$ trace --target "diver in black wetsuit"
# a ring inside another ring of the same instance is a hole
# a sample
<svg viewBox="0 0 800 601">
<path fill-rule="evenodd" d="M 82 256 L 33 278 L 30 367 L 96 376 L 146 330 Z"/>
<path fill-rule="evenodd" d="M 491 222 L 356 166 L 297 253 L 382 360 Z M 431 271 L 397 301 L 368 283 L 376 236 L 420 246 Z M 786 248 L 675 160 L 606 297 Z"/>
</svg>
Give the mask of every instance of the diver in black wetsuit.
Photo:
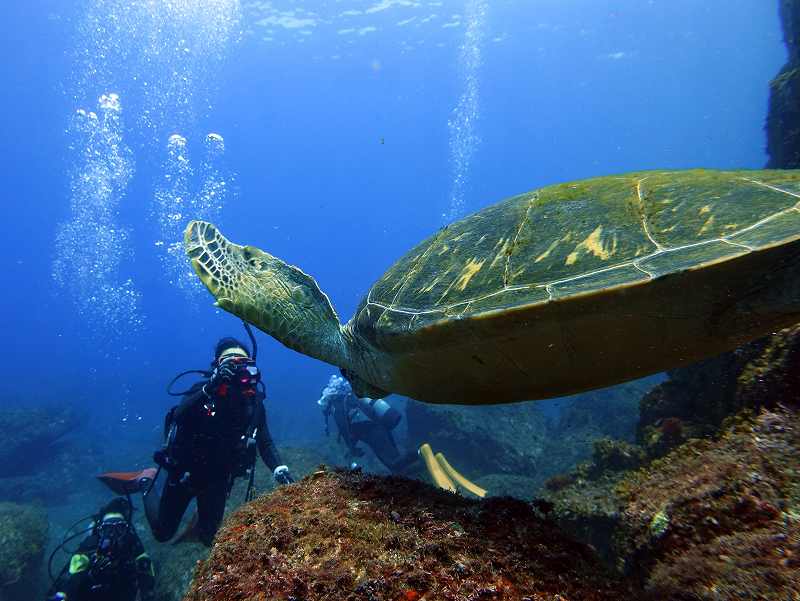
<svg viewBox="0 0 800 601">
<path fill-rule="evenodd" d="M 257 449 L 263 461 L 272 471 L 276 482 L 285 484 L 293 481 L 286 466 L 282 464 L 268 430 L 263 402 L 265 395 L 259 388 L 260 374 L 245 345 L 233 338 L 223 338 L 216 346 L 211 378 L 196 384 L 184 394 L 182 402 L 168 413 L 165 420 L 166 446 L 154 455 L 155 462 L 168 473 L 160 492 L 157 486 L 151 485 L 145 493 L 144 500 L 146 515 L 154 536 L 159 542 L 167 541 L 175 535 L 184 512 L 192 499 L 198 499 L 196 520 L 184 540 L 196 538 L 209 547 L 222 519 L 226 501 L 236 477 L 250 475 L 247 497 L 251 495 Z"/>
<path fill-rule="evenodd" d="M 131 506 L 127 499 L 119 497 L 109 502 L 94 518 L 88 535 L 72 555 L 70 561 L 62 570 L 48 592 L 48 601 L 135 601 L 138 592 L 140 601 L 147 601 L 154 598 L 154 574 L 152 564 L 131 522 Z"/>
<path fill-rule="evenodd" d="M 402 419 L 400 413 L 383 400 L 356 397 L 346 379 L 336 375 L 332 375 L 318 402 L 325 416 L 326 434 L 328 427 L 328 419 L 332 415 L 338 431 L 338 438 L 347 446 L 349 454 L 353 457 L 363 456 L 364 451 L 358 447 L 358 443 L 362 442 L 371 448 L 380 461 L 393 473 L 401 473 L 417 461 L 417 454 L 410 452 L 404 455 L 399 451 L 392 432 Z"/>
</svg>

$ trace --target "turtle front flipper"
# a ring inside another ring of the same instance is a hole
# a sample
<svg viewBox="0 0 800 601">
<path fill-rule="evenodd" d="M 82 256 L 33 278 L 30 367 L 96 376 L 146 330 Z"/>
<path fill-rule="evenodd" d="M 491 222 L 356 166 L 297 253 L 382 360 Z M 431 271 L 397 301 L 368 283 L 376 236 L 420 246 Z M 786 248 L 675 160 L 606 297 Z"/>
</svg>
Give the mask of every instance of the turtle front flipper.
<svg viewBox="0 0 800 601">
<path fill-rule="evenodd" d="M 212 223 L 192 220 L 184 232 L 185 250 L 197 275 L 215 298 L 218 306 L 252 324 L 294 350 L 344 368 L 350 367 L 350 354 L 338 317 L 327 296 L 322 292 L 314 279 L 299 269 L 255 247 L 237 245 L 226 239 Z"/>
</svg>

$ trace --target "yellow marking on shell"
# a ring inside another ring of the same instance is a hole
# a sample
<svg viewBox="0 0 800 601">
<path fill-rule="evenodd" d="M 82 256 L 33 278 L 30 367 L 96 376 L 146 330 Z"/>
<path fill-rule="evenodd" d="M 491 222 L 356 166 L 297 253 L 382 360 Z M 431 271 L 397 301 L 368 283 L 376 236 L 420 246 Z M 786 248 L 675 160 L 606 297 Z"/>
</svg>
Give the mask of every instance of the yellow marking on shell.
<svg viewBox="0 0 800 601">
<path fill-rule="evenodd" d="M 473 258 L 469 261 L 466 264 L 459 275 L 456 284 L 461 291 L 465 290 L 470 281 L 481 269 L 486 259 L 479 261 Z"/>
<path fill-rule="evenodd" d="M 431 292 L 436 285 L 441 279 L 441 276 L 437 276 L 429 285 L 421 287 L 418 291 L 420 293 L 426 293 Z"/>
<path fill-rule="evenodd" d="M 465 232 L 453 238 L 452 239 L 453 242 L 457 242 L 462 240 L 464 238 L 469 236 L 470 234 L 469 232 Z"/>
<path fill-rule="evenodd" d="M 613 248 L 610 253 L 603 246 L 601 237 L 602 233 L 602 226 L 598 226 L 585 240 L 577 245 L 572 253 L 566 258 L 566 265 L 573 265 L 577 260 L 579 255 L 579 251 L 583 250 L 585 252 L 590 253 L 599 258 L 605 260 L 609 258 L 613 253 Z"/>
<path fill-rule="evenodd" d="M 487 236 L 484 233 L 479 239 L 476 244 L 479 244 L 483 242 Z"/>
<path fill-rule="evenodd" d="M 726 224 L 724 227 L 724 229 L 729 230 L 734 230 L 738 228 L 739 227 L 738 224 Z"/>
<path fill-rule="evenodd" d="M 508 239 L 504 237 L 501 237 L 496 243 L 493 248 L 496 249 L 499 247 L 505 247 Z"/>
<path fill-rule="evenodd" d="M 534 263 L 537 263 L 547 258 L 555 248 L 555 247 L 562 241 L 558 239 L 551 243 L 551 244 L 547 249 L 534 260 Z"/>
<path fill-rule="evenodd" d="M 704 214 L 708 212 L 710 212 L 711 208 L 710 205 L 705 205 L 699 210 L 699 214 Z"/>
<path fill-rule="evenodd" d="M 698 233 L 698 235 L 701 235 L 705 233 L 710 228 L 714 221 L 714 215 L 711 215 L 704 224 L 701 228 Z"/>
<path fill-rule="evenodd" d="M 508 255 L 508 251 L 511 246 L 510 240 L 506 239 L 499 251 L 494 258 L 490 264 L 490 268 L 494 268 L 496 264 L 506 259 Z M 497 248 L 497 245 L 494 247 Z"/>
<path fill-rule="evenodd" d="M 441 249 L 436 253 L 440 256 L 444 254 L 449 250 L 449 246 L 445 244 L 441 246 Z"/>
</svg>

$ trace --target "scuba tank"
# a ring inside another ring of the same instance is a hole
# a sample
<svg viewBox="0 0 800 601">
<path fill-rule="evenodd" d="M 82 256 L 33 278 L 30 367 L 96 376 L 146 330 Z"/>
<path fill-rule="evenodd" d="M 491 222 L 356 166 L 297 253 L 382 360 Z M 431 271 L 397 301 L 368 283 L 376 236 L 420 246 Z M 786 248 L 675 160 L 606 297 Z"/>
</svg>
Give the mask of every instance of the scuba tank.
<svg viewBox="0 0 800 601">
<path fill-rule="evenodd" d="M 378 423 L 388 430 L 392 430 L 398 425 L 402 418 L 399 412 L 382 399 L 373 399 L 356 397 L 358 407 L 369 419 Z"/>
<path fill-rule="evenodd" d="M 382 399 L 362 398 L 355 396 L 349 383 L 345 378 L 337 375 L 332 375 L 327 386 L 323 390 L 320 398 L 316 403 L 322 408 L 326 421 L 326 432 L 327 430 L 327 419 L 332 410 L 331 399 L 337 397 L 348 399 L 355 399 L 357 408 L 370 420 L 379 424 L 388 430 L 392 430 L 398 425 L 402 418 L 399 412 Z"/>
</svg>

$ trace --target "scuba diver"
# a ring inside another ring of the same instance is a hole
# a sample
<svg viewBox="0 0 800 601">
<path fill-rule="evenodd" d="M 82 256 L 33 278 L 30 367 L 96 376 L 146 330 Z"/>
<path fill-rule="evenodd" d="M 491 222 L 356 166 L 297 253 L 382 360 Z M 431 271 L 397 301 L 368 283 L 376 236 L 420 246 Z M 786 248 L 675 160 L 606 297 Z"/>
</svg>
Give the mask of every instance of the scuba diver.
<svg viewBox="0 0 800 601">
<path fill-rule="evenodd" d="M 154 573 L 152 564 L 131 521 L 133 508 L 129 500 L 119 496 L 108 503 L 95 515 L 89 528 L 65 539 L 50 557 L 50 565 L 56 552 L 62 548 L 67 541 L 89 531 L 89 533 L 56 578 L 48 593 L 47 601 L 134 601 L 139 593 L 141 601 L 154 600 Z"/>
<path fill-rule="evenodd" d="M 114 490 L 143 490 L 145 513 L 154 537 L 160 542 L 168 541 L 176 534 L 183 516 L 192 498 L 197 500 L 197 511 L 177 542 L 199 541 L 209 547 L 223 518 L 226 502 L 236 477 L 249 477 L 245 500 L 251 500 L 254 495 L 254 477 L 257 451 L 279 485 L 294 482 L 287 466 L 282 463 L 268 430 L 263 402 L 265 395 L 260 372 L 255 362 L 256 345 L 252 333 L 248 330 L 254 345 L 253 359 L 245 344 L 233 338 L 222 338 L 216 345 L 210 371 L 190 370 L 177 375 L 168 386 L 168 394 L 182 397 L 181 403 L 170 410 L 164 419 L 165 445 L 153 454 L 158 471 L 152 468 L 138 472 L 103 474 L 100 478 Z M 184 392 L 173 393 L 170 388 L 179 378 L 189 373 L 200 373 L 205 377 Z M 160 484 L 158 476 L 163 470 L 167 478 Z"/>
<path fill-rule="evenodd" d="M 346 379 L 337 375 L 332 375 L 327 386 L 323 390 L 321 396 L 317 402 L 324 412 L 326 436 L 329 434 L 328 421 L 332 414 L 338 431 L 338 439 L 346 445 L 349 455 L 356 458 L 363 456 L 364 452 L 357 444 L 362 442 L 369 446 L 381 462 L 393 473 L 401 473 L 418 460 L 417 453 L 413 451 L 401 456 L 392 433 L 402 419 L 400 413 L 383 400 L 357 397 Z M 355 463 L 351 467 L 356 468 L 359 466 Z"/>
</svg>

